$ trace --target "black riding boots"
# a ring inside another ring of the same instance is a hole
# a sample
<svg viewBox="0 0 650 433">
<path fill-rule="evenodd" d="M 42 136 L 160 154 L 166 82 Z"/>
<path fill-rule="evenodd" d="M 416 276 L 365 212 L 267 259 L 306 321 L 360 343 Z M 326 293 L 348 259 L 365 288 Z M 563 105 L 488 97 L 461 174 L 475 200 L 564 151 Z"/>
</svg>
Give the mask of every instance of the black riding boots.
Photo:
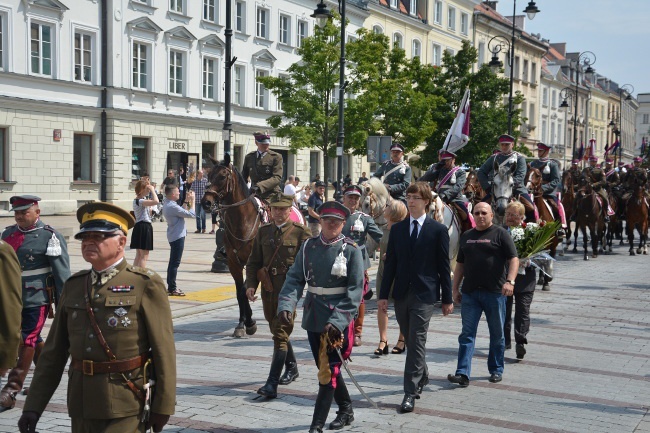
<svg viewBox="0 0 650 433">
<path fill-rule="evenodd" d="M 327 417 L 329 413 L 334 396 L 335 390 L 329 385 L 319 385 L 319 390 L 315 405 L 312 421 L 309 431 L 309 433 L 322 433 Z"/>
<path fill-rule="evenodd" d="M 279 381 L 279 385 L 287 385 L 294 381 L 299 375 L 296 358 L 292 348 L 291 342 L 287 342 L 288 349 L 286 353 L 285 367 L 285 371 Z"/>
<path fill-rule="evenodd" d="M 338 430 L 350 424 L 354 421 L 354 414 L 352 408 L 352 402 L 345 383 L 340 372 L 336 379 L 336 383 L 337 385 L 334 392 L 334 399 L 338 406 L 337 417 L 330 423 L 329 428 L 331 430 Z"/>
<path fill-rule="evenodd" d="M 277 390 L 280 377 L 281 376 L 287 354 L 287 351 L 275 350 L 273 356 L 269 374 L 266 384 L 257 390 L 257 393 L 268 398 L 277 398 Z"/>
</svg>

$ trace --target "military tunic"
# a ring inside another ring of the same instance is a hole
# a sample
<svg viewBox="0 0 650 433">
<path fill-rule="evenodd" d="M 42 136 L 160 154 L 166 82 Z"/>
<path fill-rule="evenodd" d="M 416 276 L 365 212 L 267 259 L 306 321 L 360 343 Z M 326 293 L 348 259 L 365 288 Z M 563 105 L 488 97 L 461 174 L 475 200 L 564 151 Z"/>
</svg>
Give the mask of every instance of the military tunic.
<svg viewBox="0 0 650 433">
<path fill-rule="evenodd" d="M 264 225 L 260 227 L 254 239 L 251 253 L 246 266 L 246 281 L 247 287 L 258 287 L 257 271 L 267 265 L 273 286 L 273 291 L 261 290 L 261 296 L 265 318 L 269 324 L 273 337 L 275 349 L 287 351 L 287 344 L 294 325 L 283 325 L 277 315 L 278 297 L 284 283 L 288 270 L 293 264 L 296 256 L 303 242 L 312 237 L 309 229 L 303 225 L 290 221 L 279 228 L 273 223 Z M 273 259 L 273 263 L 268 263 L 275 251 L 282 236 L 282 245 Z M 293 228 L 290 233 L 286 234 L 292 226 Z"/>
<path fill-rule="evenodd" d="M 559 166 L 555 161 L 547 158 L 540 158 L 535 160 L 531 161 L 530 166 L 540 171 L 542 178 L 542 193 L 544 197 L 551 198 L 557 200 L 556 190 L 561 184 L 561 178 Z"/>
<path fill-rule="evenodd" d="M 108 358 L 96 336 L 86 310 L 84 292 L 89 291 L 90 302 L 98 325 L 108 345 L 119 361 L 136 357 L 151 350 L 155 373 L 154 398 L 151 407 L 152 412 L 165 415 L 173 415 L 176 397 L 176 359 L 171 311 L 164 283 L 154 271 L 128 265 L 124 259 L 110 271 L 101 273 L 96 284 L 90 284 L 92 271 L 86 270 L 73 275 L 66 283 L 61 301 L 36 369 L 28 397 L 24 406 L 24 411 L 43 412 L 57 387 L 69 358 L 99 362 L 107 362 Z M 138 417 L 142 412 L 143 404 L 125 383 L 121 373 L 96 373 L 91 376 L 70 368 L 68 383 L 68 412 L 75 426 L 75 419 L 106 420 L 129 417 Z M 143 366 L 123 373 L 141 390 L 143 385 Z"/>
<path fill-rule="evenodd" d="M 18 352 L 18 347 L 21 340 L 21 313 L 22 307 L 21 294 L 21 274 L 19 261 L 12 247 L 8 244 L 0 240 L 0 348 L 0 372 L 15 366 Z"/>
<path fill-rule="evenodd" d="M 405 201 L 406 190 L 411 183 L 412 175 L 411 167 L 404 161 L 402 161 L 396 164 L 391 160 L 384 162 L 373 175 L 373 177 L 381 178 L 384 176 L 383 182 L 386 186 L 392 198 Z"/>
<path fill-rule="evenodd" d="M 617 187 L 621 182 L 621 180 L 619 174 L 615 169 L 611 169 L 610 171 L 606 173 L 606 180 L 610 187 Z"/>
<path fill-rule="evenodd" d="M 605 175 L 604 171 L 599 167 L 586 167 L 583 171 L 584 177 L 590 182 L 593 189 L 596 193 L 602 197 L 604 201 L 603 205 L 606 211 L 608 200 L 608 196 L 607 192 L 605 188 L 606 184 Z"/>
<path fill-rule="evenodd" d="M 51 227 L 39 220 L 35 223 L 35 228 L 27 231 L 21 231 L 17 224 L 6 228 L 2 235 L 2 239 L 13 246 L 19 245 L 16 251 L 21 267 L 22 277 L 22 296 L 24 309 L 40 307 L 51 304 L 47 291 L 48 283 L 54 284 L 55 289 L 53 295 L 56 300 L 60 299 L 64 283 L 70 275 L 70 262 L 67 250 L 67 245 L 63 236 Z M 59 241 L 61 249 L 61 254 L 57 256 L 46 255 L 48 243 L 54 234 Z M 20 236 L 25 236 L 21 243 Z"/>
<path fill-rule="evenodd" d="M 436 190 L 443 201 L 447 203 L 454 202 L 459 205 L 462 209 L 466 209 L 465 204 L 467 200 L 463 193 L 467 176 L 464 170 L 458 167 L 454 167 L 451 169 L 446 168 L 443 164 L 438 163 L 430 167 L 427 172 L 418 180 L 428 182 L 436 182 Z M 454 173 L 448 177 L 444 184 L 441 182 L 448 176 L 449 172 L 454 169 Z"/>
<path fill-rule="evenodd" d="M 258 158 L 258 150 L 246 154 L 244 161 L 241 175 L 246 181 L 250 176 L 251 186 L 257 186 L 261 197 L 265 199 L 274 193 L 281 192 L 280 186 L 283 173 L 283 160 L 282 155 L 269 149 L 261 158 Z"/>
<path fill-rule="evenodd" d="M 525 185 L 525 179 L 527 168 L 525 157 L 517 152 L 513 152 L 507 155 L 500 153 L 490 156 L 486 161 L 479 169 L 477 175 L 483 190 L 489 193 L 491 192 L 491 186 L 490 184 L 494 174 L 494 162 L 500 165 L 505 163 L 505 167 L 512 167 L 513 163 L 516 167 L 513 176 L 513 195 L 528 195 L 529 193 Z"/>
<path fill-rule="evenodd" d="M 378 245 L 383 235 L 383 233 L 376 224 L 371 216 L 362 212 L 357 210 L 348 217 L 342 231 L 342 234 L 354 241 L 361 251 L 363 256 L 364 270 L 369 269 L 371 265 L 365 243 L 369 234 Z"/>
</svg>

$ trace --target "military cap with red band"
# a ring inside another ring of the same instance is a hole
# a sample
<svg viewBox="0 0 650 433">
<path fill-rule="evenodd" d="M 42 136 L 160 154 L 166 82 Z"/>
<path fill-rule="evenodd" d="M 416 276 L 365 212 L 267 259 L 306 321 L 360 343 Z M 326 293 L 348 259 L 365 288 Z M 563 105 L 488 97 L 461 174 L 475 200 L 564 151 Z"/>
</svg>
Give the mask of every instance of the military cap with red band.
<svg viewBox="0 0 650 433">
<path fill-rule="evenodd" d="M 498 138 L 499 144 L 514 143 L 515 139 L 511 135 L 505 134 L 503 134 Z"/>
<path fill-rule="evenodd" d="M 349 209 L 340 203 L 335 201 L 327 201 L 320 206 L 317 210 L 321 218 L 326 218 L 330 217 L 345 220 L 351 215 Z"/>
<path fill-rule="evenodd" d="M 23 195 L 21 196 L 12 196 L 9 200 L 12 207 L 9 211 L 14 211 L 25 210 L 38 203 L 41 199 L 40 197 L 31 195 Z"/>
</svg>

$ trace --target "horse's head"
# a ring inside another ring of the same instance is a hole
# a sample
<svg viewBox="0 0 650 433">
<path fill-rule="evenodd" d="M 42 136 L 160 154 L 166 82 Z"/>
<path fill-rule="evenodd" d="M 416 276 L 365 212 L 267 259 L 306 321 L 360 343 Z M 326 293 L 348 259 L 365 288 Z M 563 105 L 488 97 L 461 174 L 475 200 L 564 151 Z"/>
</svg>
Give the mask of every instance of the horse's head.
<svg viewBox="0 0 650 433">
<path fill-rule="evenodd" d="M 526 175 L 526 187 L 534 193 L 539 192 L 542 182 L 542 176 L 539 170 L 535 168 L 530 167 Z"/>
<path fill-rule="evenodd" d="M 493 209 L 498 216 L 503 217 L 505 213 L 505 210 L 512 196 L 514 181 L 513 175 L 516 170 L 516 165 L 512 164 L 509 166 L 500 166 L 496 160 L 494 162 L 494 174 L 492 186 L 492 205 Z"/>
<path fill-rule="evenodd" d="M 360 201 L 360 206 L 362 211 L 372 216 L 375 222 L 383 221 L 383 213 L 387 203 L 388 203 L 390 196 L 382 182 L 377 178 L 373 177 L 362 184 L 362 188 L 363 194 Z"/>
<path fill-rule="evenodd" d="M 204 195 L 201 200 L 201 205 L 206 211 L 210 211 L 215 205 L 217 201 L 223 201 L 223 199 L 232 194 L 235 189 L 235 179 L 236 175 L 230 161 L 230 157 L 227 153 L 224 161 L 220 162 L 211 156 L 208 156 L 214 165 L 210 173 Z"/>
</svg>

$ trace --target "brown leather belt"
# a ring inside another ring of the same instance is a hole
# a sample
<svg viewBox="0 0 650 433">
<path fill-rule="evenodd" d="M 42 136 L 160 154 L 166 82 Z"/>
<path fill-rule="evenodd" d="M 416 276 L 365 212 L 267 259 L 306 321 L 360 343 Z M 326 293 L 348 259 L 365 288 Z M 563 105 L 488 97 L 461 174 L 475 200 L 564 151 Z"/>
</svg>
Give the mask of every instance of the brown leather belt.
<svg viewBox="0 0 650 433">
<path fill-rule="evenodd" d="M 81 360 L 73 358 L 72 359 L 70 366 L 73 370 L 80 371 L 85 375 L 91 376 L 95 374 L 120 373 L 133 370 L 144 365 L 149 357 L 149 353 L 145 353 L 133 358 L 121 360 L 102 362 L 95 362 L 91 360 Z"/>
</svg>

